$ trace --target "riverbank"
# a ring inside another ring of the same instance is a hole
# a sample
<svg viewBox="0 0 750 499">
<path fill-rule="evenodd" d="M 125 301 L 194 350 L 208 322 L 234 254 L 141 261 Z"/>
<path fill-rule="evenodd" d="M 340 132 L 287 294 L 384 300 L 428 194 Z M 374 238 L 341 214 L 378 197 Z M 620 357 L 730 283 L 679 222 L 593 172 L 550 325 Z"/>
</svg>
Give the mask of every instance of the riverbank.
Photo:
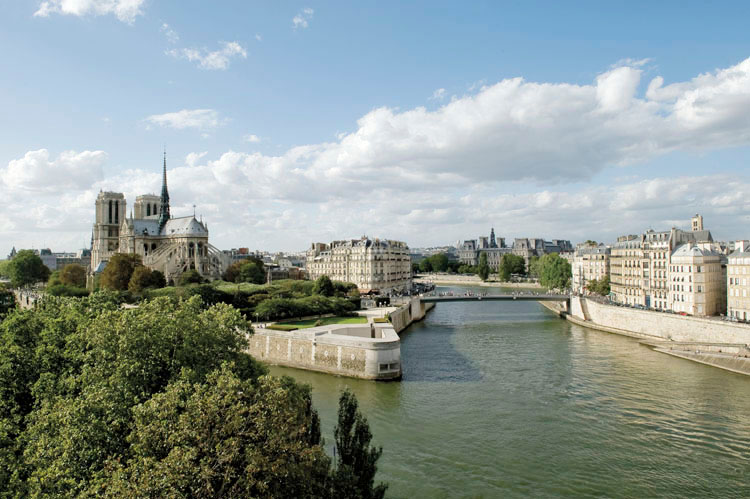
<svg viewBox="0 0 750 499">
<path fill-rule="evenodd" d="M 668 314 L 661 312 L 634 309 L 605 304 L 579 297 L 572 297 L 570 310 L 566 310 L 563 304 L 540 302 L 545 307 L 571 323 L 588 328 L 638 339 L 640 343 L 658 352 L 745 375 L 750 375 L 750 326 L 726 322 L 715 319 L 701 318 Z"/>
<path fill-rule="evenodd" d="M 535 282 L 503 282 L 494 280 L 482 281 L 477 275 L 460 275 L 452 274 L 432 273 L 420 275 L 412 280 L 416 283 L 432 283 L 436 285 L 463 285 L 493 287 L 522 288 L 541 288 L 541 285 Z"/>
</svg>

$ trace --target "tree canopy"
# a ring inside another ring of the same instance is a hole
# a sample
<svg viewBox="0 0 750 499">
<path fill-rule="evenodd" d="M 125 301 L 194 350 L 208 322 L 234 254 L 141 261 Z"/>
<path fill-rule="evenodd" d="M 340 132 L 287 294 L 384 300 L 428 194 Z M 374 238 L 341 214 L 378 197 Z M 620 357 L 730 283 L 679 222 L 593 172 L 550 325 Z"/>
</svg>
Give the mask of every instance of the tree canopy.
<svg viewBox="0 0 750 499">
<path fill-rule="evenodd" d="M 86 286 L 86 270 L 83 266 L 73 263 L 65 265 L 61 271 L 59 276 L 61 283 L 68 286 L 72 286 L 82 288 Z"/>
<path fill-rule="evenodd" d="M 110 258 L 104 270 L 101 275 L 100 283 L 105 289 L 117 291 L 126 291 L 135 268 L 143 265 L 141 257 L 136 254 L 115 253 Z"/>
<path fill-rule="evenodd" d="M 18 287 L 48 280 L 51 270 L 45 266 L 40 257 L 31 250 L 20 250 L 8 264 L 7 270 L 13 287 Z"/>
<path fill-rule="evenodd" d="M 490 272 L 490 268 L 488 264 L 488 261 L 486 252 L 481 252 L 479 260 L 479 263 L 477 267 L 477 272 L 480 278 L 484 281 L 488 279 Z"/>
<path fill-rule="evenodd" d="M 552 289 L 564 290 L 569 286 L 572 275 L 571 266 L 569 262 L 555 253 L 550 253 L 542 256 L 539 260 L 540 284 L 545 287 Z"/>
<path fill-rule="evenodd" d="M 334 295 L 335 291 L 334 285 L 330 278 L 326 275 L 322 275 L 316 279 L 315 283 L 312 290 L 313 294 L 330 297 Z"/>
<path fill-rule="evenodd" d="M 83 299 L 48 298 L 34 309 L 12 311 L 0 325 L 0 496 L 13 497 L 40 496 L 127 497 L 373 497 L 369 474 L 381 452 L 371 456 L 366 468 L 356 468 L 348 475 L 336 474 L 321 444 L 319 418 L 312 405 L 310 389 L 287 378 L 266 377 L 264 368 L 244 352 L 250 330 L 247 322 L 234 307 L 220 303 L 206 308 L 197 295 L 187 300 L 156 298 L 132 309 L 121 309 L 114 293 L 100 292 Z M 357 419 L 354 435 L 370 435 L 365 421 Z"/>
<path fill-rule="evenodd" d="M 600 280 L 594 279 L 587 283 L 586 287 L 590 292 L 598 294 L 602 296 L 607 296 L 610 292 L 610 280 L 609 276 L 603 276 Z"/>
<path fill-rule="evenodd" d="M 260 284 L 264 283 L 266 278 L 265 273 L 265 268 L 262 260 L 255 257 L 248 257 L 248 258 L 232 263 L 224 272 L 222 279 L 228 282 L 234 282 L 238 283 L 245 282 Z"/>
<path fill-rule="evenodd" d="M 498 276 L 501 281 L 508 281 L 513 274 L 520 274 L 522 275 L 526 273 L 525 262 L 523 257 L 511 253 L 507 253 L 502 257 L 498 267 Z"/>
</svg>

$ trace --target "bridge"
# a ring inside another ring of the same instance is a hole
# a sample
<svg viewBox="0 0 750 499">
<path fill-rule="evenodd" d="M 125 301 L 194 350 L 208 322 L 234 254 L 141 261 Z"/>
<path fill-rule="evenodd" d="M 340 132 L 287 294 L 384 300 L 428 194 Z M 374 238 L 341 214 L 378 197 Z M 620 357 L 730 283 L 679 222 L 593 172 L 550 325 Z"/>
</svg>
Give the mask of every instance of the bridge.
<svg viewBox="0 0 750 499">
<path fill-rule="evenodd" d="M 563 301 L 567 302 L 570 297 L 566 294 L 528 294 L 522 293 L 520 294 L 478 295 L 425 295 L 420 297 L 421 301 L 425 303 L 459 302 L 468 301 Z"/>
</svg>

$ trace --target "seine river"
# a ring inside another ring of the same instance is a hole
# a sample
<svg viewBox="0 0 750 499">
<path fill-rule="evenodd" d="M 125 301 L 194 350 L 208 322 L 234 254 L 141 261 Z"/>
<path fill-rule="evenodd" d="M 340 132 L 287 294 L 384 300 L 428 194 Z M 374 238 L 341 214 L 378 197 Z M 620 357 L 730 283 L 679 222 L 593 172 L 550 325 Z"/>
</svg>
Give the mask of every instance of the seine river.
<svg viewBox="0 0 750 499">
<path fill-rule="evenodd" d="M 419 498 L 460 497 L 750 497 L 750 378 L 654 352 L 632 339 L 578 327 L 560 319 L 535 302 L 466 302 L 438 304 L 425 320 L 402 332 L 403 381 L 386 383 L 362 381 L 274 366 L 273 374 L 286 374 L 311 385 L 328 447 L 332 444 L 339 391 L 347 386 L 354 391 L 370 423 L 375 443 L 384 447 L 377 478 L 390 484 L 387 497 Z M 496 288 L 473 288 L 491 293 L 500 291 Z"/>
</svg>

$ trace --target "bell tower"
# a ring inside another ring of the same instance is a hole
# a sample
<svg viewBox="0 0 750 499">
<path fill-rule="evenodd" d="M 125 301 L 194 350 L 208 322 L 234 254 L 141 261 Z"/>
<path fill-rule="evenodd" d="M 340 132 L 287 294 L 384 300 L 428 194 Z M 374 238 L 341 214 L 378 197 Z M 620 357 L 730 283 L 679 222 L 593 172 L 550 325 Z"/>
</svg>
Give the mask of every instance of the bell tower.
<svg viewBox="0 0 750 499">
<path fill-rule="evenodd" d="M 121 223 L 126 217 L 126 201 L 123 193 L 111 192 L 100 192 L 95 202 L 96 212 L 93 230 L 93 238 L 91 267 L 92 271 L 96 269 L 103 260 L 108 260 L 109 257 L 119 249 L 119 228 Z"/>
</svg>

